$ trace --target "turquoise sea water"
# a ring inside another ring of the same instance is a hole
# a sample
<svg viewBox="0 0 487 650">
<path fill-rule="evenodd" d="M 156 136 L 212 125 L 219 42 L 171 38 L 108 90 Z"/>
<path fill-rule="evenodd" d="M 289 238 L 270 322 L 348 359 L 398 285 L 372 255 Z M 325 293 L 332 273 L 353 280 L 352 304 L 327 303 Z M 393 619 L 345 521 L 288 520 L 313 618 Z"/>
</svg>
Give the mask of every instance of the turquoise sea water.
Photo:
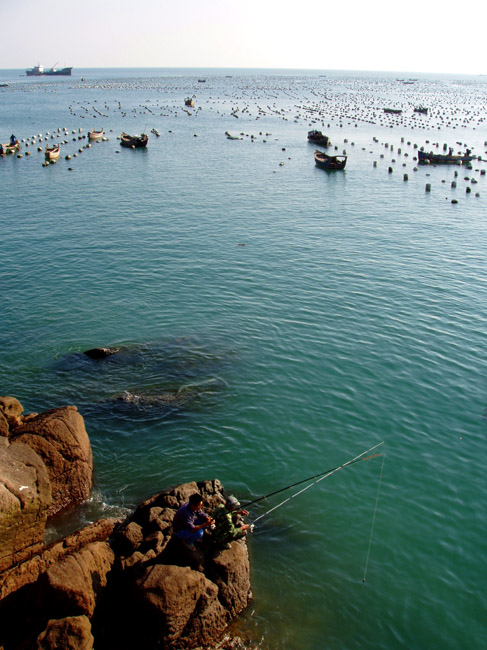
<svg viewBox="0 0 487 650">
<path fill-rule="evenodd" d="M 17 396 L 28 412 L 75 403 L 84 418 L 94 451 L 97 483 L 92 500 L 58 530 L 105 515 L 117 515 L 164 487 L 185 481 L 217 478 L 243 502 L 343 463 L 382 441 L 385 458 L 366 578 L 363 583 L 382 461 L 379 457 L 338 472 L 261 520 L 249 540 L 254 601 L 241 620 L 242 629 L 268 650 L 437 649 L 480 648 L 486 645 L 486 376 L 485 369 L 487 298 L 486 163 L 474 159 L 471 170 L 464 167 L 416 167 L 415 146 L 443 153 L 443 144 L 487 158 L 486 78 L 343 72 L 338 71 L 146 70 L 75 70 L 72 78 L 28 79 L 18 71 L 0 71 L 0 133 L 2 143 L 14 132 L 23 142 L 22 157 L 0 158 L 1 225 L 0 394 Z M 327 173 L 316 168 L 306 133 L 318 127 L 332 139 L 332 151 L 349 154 L 345 172 Z M 122 132 L 150 134 L 147 150 L 121 150 L 117 137 Z M 59 163 L 42 168 L 46 132 L 49 142 L 67 140 Z M 90 347 L 121 345 L 122 353 L 101 363 L 79 354 Z M 82 135 L 103 125 L 109 140 L 87 147 Z M 286 498 L 286 493 L 252 507 L 251 520 Z M 185 110 L 184 98 L 195 95 L 195 108 Z M 385 115 L 383 107 L 401 108 L 402 115 Z M 421 104 L 431 109 L 427 117 L 412 110 Z M 135 394 L 136 405 L 119 398 Z M 242 140 L 227 140 L 225 130 Z"/>
</svg>

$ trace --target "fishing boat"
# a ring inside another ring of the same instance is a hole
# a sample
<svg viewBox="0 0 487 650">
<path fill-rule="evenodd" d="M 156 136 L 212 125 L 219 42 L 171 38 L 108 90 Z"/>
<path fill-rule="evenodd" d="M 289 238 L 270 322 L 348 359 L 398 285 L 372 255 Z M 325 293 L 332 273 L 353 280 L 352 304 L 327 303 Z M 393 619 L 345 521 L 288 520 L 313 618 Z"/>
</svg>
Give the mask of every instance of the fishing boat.
<svg viewBox="0 0 487 650">
<path fill-rule="evenodd" d="M 427 114 L 428 112 L 428 108 L 420 106 L 414 108 L 414 112 L 423 114 Z"/>
<path fill-rule="evenodd" d="M 442 154 L 436 154 L 432 152 L 427 153 L 422 151 L 418 151 L 418 162 L 425 164 L 460 164 L 467 163 L 473 160 L 473 156 L 471 156 L 469 151 L 464 155 Z"/>
<path fill-rule="evenodd" d="M 402 109 L 384 108 L 383 107 L 383 111 L 386 113 L 395 114 L 400 114 L 402 113 Z"/>
<path fill-rule="evenodd" d="M 89 140 L 97 140 L 102 138 L 104 134 L 104 130 L 103 128 L 97 132 L 94 128 L 89 132 L 88 136 Z"/>
<path fill-rule="evenodd" d="M 310 130 L 307 137 L 309 142 L 323 146 L 328 147 L 330 143 L 330 139 L 319 130 Z"/>
<path fill-rule="evenodd" d="M 316 165 L 322 169 L 331 170 L 341 170 L 345 168 L 347 160 L 347 156 L 342 155 L 336 156 L 330 156 L 323 152 L 316 149 L 314 155 Z"/>
<path fill-rule="evenodd" d="M 144 134 L 140 136 L 137 135 L 133 136 L 126 134 L 124 131 L 121 135 L 120 144 L 124 147 L 135 148 L 139 148 L 146 147 L 148 142 L 148 135 Z"/>
<path fill-rule="evenodd" d="M 19 151 L 21 147 L 20 141 L 16 140 L 15 142 L 11 142 L 3 144 L 0 145 L 0 155 L 6 155 L 15 153 Z"/>
<path fill-rule="evenodd" d="M 31 69 L 26 69 L 26 76 L 71 76 L 73 67 L 68 67 L 57 69 L 53 66 L 50 68 L 45 70 L 42 65 L 39 64 Z"/>
<path fill-rule="evenodd" d="M 57 160 L 59 158 L 60 154 L 60 145 L 53 145 L 52 147 L 46 146 L 45 151 L 45 159 L 49 161 Z"/>
<path fill-rule="evenodd" d="M 185 105 L 189 107 L 193 107 L 194 106 L 194 102 L 192 98 L 186 98 L 185 101 Z"/>
</svg>

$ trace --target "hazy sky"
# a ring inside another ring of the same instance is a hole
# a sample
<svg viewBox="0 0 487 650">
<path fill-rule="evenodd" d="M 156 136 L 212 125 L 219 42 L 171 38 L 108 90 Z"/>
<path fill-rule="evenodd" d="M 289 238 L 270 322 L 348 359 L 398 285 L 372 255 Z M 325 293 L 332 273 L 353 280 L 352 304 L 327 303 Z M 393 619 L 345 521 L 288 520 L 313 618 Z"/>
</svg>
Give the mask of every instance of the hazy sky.
<svg viewBox="0 0 487 650">
<path fill-rule="evenodd" d="M 39 63 L 45 66 L 104 67 L 241 67 L 385 70 L 418 72 L 487 73 L 483 10 L 479 0 L 459 3 L 430 0 L 309 0 L 304 2 L 276 0 L 0 0 L 0 23 L 2 27 L 2 46 L 0 52 L 0 68 L 27 68 Z"/>
</svg>

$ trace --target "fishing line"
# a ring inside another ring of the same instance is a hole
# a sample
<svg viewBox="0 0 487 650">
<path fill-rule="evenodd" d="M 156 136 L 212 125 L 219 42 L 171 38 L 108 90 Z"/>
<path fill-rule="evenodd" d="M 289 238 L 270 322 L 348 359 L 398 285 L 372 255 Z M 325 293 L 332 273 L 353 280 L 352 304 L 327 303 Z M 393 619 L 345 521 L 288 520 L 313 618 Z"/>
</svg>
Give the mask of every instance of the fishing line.
<svg viewBox="0 0 487 650">
<path fill-rule="evenodd" d="M 251 530 L 253 530 L 255 523 L 275 510 L 312 487 L 326 478 L 346 467 L 361 460 L 367 460 L 363 456 L 383 444 L 385 443 L 381 442 L 352 459 L 343 464 L 325 472 L 303 480 L 274 492 L 266 496 L 270 496 L 277 493 L 295 486 L 301 483 L 311 480 L 316 477 L 320 477 L 319 478 L 305 487 L 270 509 L 252 521 Z M 250 503 L 254 503 L 267 497 L 262 497 Z"/>
<path fill-rule="evenodd" d="M 382 454 L 376 454 L 362 459 L 363 455 L 372 451 L 384 443 L 381 442 L 354 459 L 344 464 L 306 478 L 262 496 L 244 504 L 240 507 L 245 508 L 282 492 L 319 477 L 321 477 L 326 474 L 329 474 L 340 469 L 346 465 L 350 465 L 357 462 L 361 462 L 380 455 Z"/>
<path fill-rule="evenodd" d="M 366 561 L 364 572 L 363 583 L 365 583 L 369 559 L 372 540 L 377 510 L 380 491 L 383 472 L 384 463 L 385 459 L 385 453 L 383 457 L 381 469 L 379 478 L 378 487 L 375 506 L 372 523 L 371 531 L 369 540 L 369 544 Z"/>
</svg>

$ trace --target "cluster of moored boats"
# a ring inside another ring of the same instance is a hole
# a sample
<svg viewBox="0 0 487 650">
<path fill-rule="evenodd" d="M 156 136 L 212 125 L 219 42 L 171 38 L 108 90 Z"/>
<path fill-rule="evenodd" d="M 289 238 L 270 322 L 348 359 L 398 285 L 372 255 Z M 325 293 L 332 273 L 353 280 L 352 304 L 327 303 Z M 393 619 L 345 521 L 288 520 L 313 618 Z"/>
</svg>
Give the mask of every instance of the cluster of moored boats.
<svg viewBox="0 0 487 650">
<path fill-rule="evenodd" d="M 464 154 L 453 154 L 453 148 L 450 148 L 449 152 L 445 154 L 439 154 L 431 152 L 418 151 L 418 162 L 421 164 L 465 164 L 471 162 L 474 158 L 468 148 Z M 316 165 L 322 169 L 333 170 L 341 170 L 345 168 L 347 160 L 347 155 L 331 156 L 320 150 L 315 150 L 314 156 Z M 312 130 L 308 132 L 308 141 L 314 144 L 320 145 L 324 147 L 328 147 L 330 143 L 330 139 L 317 130 Z"/>
<path fill-rule="evenodd" d="M 424 164 L 463 164 L 471 162 L 474 158 L 468 148 L 464 154 L 454 154 L 451 147 L 448 153 L 442 154 L 418 150 L 418 162 Z M 347 155 L 330 155 L 320 150 L 315 150 L 314 157 L 316 166 L 326 170 L 343 170 L 347 162 Z M 147 134 L 132 135 L 122 132 L 120 139 L 120 145 L 127 148 L 143 148 L 147 146 L 149 138 Z M 308 132 L 307 138 L 310 143 L 327 148 L 331 143 L 330 138 L 318 130 L 314 129 Z M 20 151 L 21 143 L 13 134 L 8 143 L 0 144 L 0 156 L 16 153 Z M 61 150 L 60 144 L 54 144 L 45 146 L 44 152 L 46 164 L 59 158 Z M 93 128 L 87 136 L 90 141 L 106 139 L 104 129 L 97 130 Z M 157 138 L 161 135 L 154 127 L 151 131 Z M 232 136 L 226 131 L 227 137 L 231 139 L 242 139 Z"/>
<path fill-rule="evenodd" d="M 346 155 L 331 156 L 320 150 L 315 150 L 314 155 L 316 165 L 322 169 L 331 170 L 342 170 L 346 167 L 347 157 Z M 312 143 L 325 147 L 328 147 L 330 143 L 330 139 L 319 130 L 312 130 L 308 132 L 308 141 Z"/>
</svg>

